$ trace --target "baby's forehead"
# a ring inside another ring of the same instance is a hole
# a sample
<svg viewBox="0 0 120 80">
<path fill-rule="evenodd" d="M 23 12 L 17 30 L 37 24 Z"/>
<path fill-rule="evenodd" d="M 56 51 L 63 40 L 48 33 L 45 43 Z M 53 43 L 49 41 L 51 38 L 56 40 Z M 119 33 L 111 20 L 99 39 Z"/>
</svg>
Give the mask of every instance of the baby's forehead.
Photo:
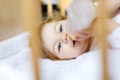
<svg viewBox="0 0 120 80">
<path fill-rule="evenodd" d="M 57 23 L 55 20 L 54 22 L 50 22 L 46 23 L 43 27 L 42 33 L 42 37 L 44 44 L 45 47 L 51 52 L 53 52 L 53 45 L 55 41 L 56 37 L 55 35 L 56 35 L 55 27 Z"/>
<path fill-rule="evenodd" d="M 57 27 L 60 26 L 57 24 L 61 23 L 59 24 L 64 23 L 65 20 L 61 20 L 63 21 L 58 21 L 50 22 L 44 25 L 42 32 L 42 38 L 45 46 L 51 50 L 49 51 L 52 51 L 52 47 L 50 46 L 54 46 L 53 45 L 58 39 Z"/>
<path fill-rule="evenodd" d="M 60 21 L 50 21 L 52 22 L 48 22 L 43 25 L 45 26 L 43 27 L 52 25 L 58 22 Z"/>
<path fill-rule="evenodd" d="M 48 22 L 43 25 L 43 30 L 47 28 L 54 27 L 58 24 L 62 24 L 66 23 L 66 20 L 60 20 L 58 21 L 54 21 Z"/>
<path fill-rule="evenodd" d="M 44 25 L 43 24 L 42 33 L 42 37 L 45 35 L 47 35 L 47 33 L 54 33 L 57 28 L 58 28 L 60 24 L 64 24 L 65 26 L 66 20 L 61 20 L 59 21 L 53 21 L 49 22 Z"/>
<path fill-rule="evenodd" d="M 65 20 L 55 20 L 45 23 L 45 25 L 50 24 L 59 23 L 63 23 L 67 21 Z"/>
<path fill-rule="evenodd" d="M 59 22 L 53 21 L 55 22 L 49 22 L 43 25 L 43 28 L 42 33 L 46 32 L 46 29 L 48 32 L 48 28 L 50 31 L 50 29 L 54 29 L 54 28 L 57 24 Z"/>
</svg>

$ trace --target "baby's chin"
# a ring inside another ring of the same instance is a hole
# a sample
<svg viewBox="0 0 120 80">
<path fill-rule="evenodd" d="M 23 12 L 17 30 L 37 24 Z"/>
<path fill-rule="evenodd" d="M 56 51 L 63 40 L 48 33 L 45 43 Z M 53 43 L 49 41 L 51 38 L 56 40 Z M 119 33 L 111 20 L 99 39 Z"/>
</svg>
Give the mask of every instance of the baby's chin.
<svg viewBox="0 0 120 80">
<path fill-rule="evenodd" d="M 75 58 L 81 55 L 83 53 L 79 53 L 77 52 L 76 54 L 74 53 L 70 55 L 66 56 L 59 56 L 59 59 L 64 60 L 74 59 Z"/>
</svg>

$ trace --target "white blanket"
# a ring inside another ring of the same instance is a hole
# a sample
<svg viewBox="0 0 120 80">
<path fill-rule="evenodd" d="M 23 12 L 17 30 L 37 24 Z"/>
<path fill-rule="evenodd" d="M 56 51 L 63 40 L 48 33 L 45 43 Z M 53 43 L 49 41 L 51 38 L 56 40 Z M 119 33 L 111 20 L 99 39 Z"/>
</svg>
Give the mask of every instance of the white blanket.
<svg viewBox="0 0 120 80">
<path fill-rule="evenodd" d="M 47 59 L 45 59 L 41 60 L 41 64 L 42 64 L 41 68 L 42 72 L 42 80 L 102 80 L 102 65 L 100 51 L 98 50 L 93 50 L 95 51 L 91 51 L 82 55 L 75 59 L 71 60 L 58 61 L 54 61 Z M 109 75 L 111 79 L 112 80 L 120 80 L 120 75 L 119 77 L 120 71 L 120 57 L 119 59 L 120 55 L 120 49 L 115 49 L 113 50 L 109 50 L 108 53 L 108 61 L 109 59 L 108 65 Z"/>
<path fill-rule="evenodd" d="M 101 67 L 101 63 L 100 54 L 98 53 L 98 49 L 97 51 L 92 51 L 82 55 L 75 59 L 71 60 L 57 61 L 53 61 L 48 59 L 44 59 L 41 61 L 42 67 L 41 65 L 42 70 L 41 68 L 42 72 L 42 80 L 101 80 L 101 71 L 102 71 Z"/>
<path fill-rule="evenodd" d="M 40 63 L 41 64 L 40 68 L 41 75 L 40 75 L 42 79 L 40 80 L 102 80 L 102 66 L 100 52 L 99 50 L 94 50 L 80 56 L 75 59 L 71 60 L 58 61 L 54 61 L 49 59 L 42 59 Z M 21 64 L 15 68 L 11 66 L 8 64 L 0 64 L 0 80 L 34 80 L 33 74 L 32 73 L 33 71 L 30 64 L 25 61 L 23 61 L 22 64 L 18 63 L 19 64 Z M 116 49 L 112 50 L 109 50 L 108 53 L 108 58 L 109 62 L 108 63 L 109 75 L 111 79 L 112 80 L 120 80 L 120 75 L 119 77 L 120 72 L 119 67 L 120 69 L 120 49 Z M 18 57 L 16 54 L 16 61 Z"/>
</svg>

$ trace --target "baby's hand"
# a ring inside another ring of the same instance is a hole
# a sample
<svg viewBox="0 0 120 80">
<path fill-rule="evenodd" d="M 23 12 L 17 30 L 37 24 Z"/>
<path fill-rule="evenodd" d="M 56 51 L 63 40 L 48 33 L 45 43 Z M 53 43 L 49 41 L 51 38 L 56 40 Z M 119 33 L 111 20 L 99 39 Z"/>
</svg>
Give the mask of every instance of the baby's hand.
<svg viewBox="0 0 120 80">
<path fill-rule="evenodd" d="M 72 38 L 76 41 L 80 41 L 88 39 L 93 36 L 93 31 L 89 28 L 87 29 L 85 29 L 79 32 L 76 32 L 72 35 L 74 35 L 74 38 Z"/>
<path fill-rule="evenodd" d="M 105 0 L 106 4 L 106 6 L 107 12 L 110 16 L 114 14 L 114 13 L 120 6 L 120 0 Z"/>
</svg>

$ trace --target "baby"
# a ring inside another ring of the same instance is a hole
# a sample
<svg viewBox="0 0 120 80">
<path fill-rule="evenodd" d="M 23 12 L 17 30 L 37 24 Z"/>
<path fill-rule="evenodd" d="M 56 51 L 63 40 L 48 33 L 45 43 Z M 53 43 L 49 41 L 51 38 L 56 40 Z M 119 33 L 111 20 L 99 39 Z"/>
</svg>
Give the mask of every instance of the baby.
<svg viewBox="0 0 120 80">
<path fill-rule="evenodd" d="M 75 42 L 69 38 L 68 34 L 69 36 L 68 32 L 67 34 L 65 23 L 66 25 L 66 20 L 62 20 L 58 21 L 53 20 L 49 22 L 48 21 L 45 25 L 44 23 L 41 34 L 42 40 L 43 41 L 42 44 L 44 45 L 44 49 L 45 49 L 47 55 L 48 53 L 49 57 L 51 57 L 55 59 L 69 59 L 74 58 L 87 51 L 89 45 L 90 39 L 82 40 L 84 41 Z"/>
<path fill-rule="evenodd" d="M 60 15 L 54 16 L 50 17 L 42 23 L 40 27 L 40 31 L 41 43 L 43 52 L 48 58 L 55 59 L 71 59 L 75 58 L 84 53 L 90 50 L 91 45 L 93 42 L 93 38 L 94 36 L 93 31 L 91 27 L 89 27 L 79 32 L 76 32 L 75 37 L 74 35 L 75 39 L 74 40 L 69 37 L 69 33 L 67 31 L 66 23 L 66 19 L 62 18 Z M 115 29 L 120 25 L 110 19 L 108 19 L 107 18 L 106 23 L 108 23 L 110 28 L 109 27 L 108 33 L 113 32 L 111 31 Z M 113 9 L 114 9 L 114 11 L 118 8 L 118 5 L 116 9 L 116 6 L 114 6 L 114 8 L 113 7 L 108 10 L 109 12 L 110 10 L 112 15 L 113 13 Z M 116 3 L 117 6 L 118 4 Z M 117 0 L 115 1 L 117 2 Z M 118 2 L 120 2 L 119 0 Z"/>
</svg>

